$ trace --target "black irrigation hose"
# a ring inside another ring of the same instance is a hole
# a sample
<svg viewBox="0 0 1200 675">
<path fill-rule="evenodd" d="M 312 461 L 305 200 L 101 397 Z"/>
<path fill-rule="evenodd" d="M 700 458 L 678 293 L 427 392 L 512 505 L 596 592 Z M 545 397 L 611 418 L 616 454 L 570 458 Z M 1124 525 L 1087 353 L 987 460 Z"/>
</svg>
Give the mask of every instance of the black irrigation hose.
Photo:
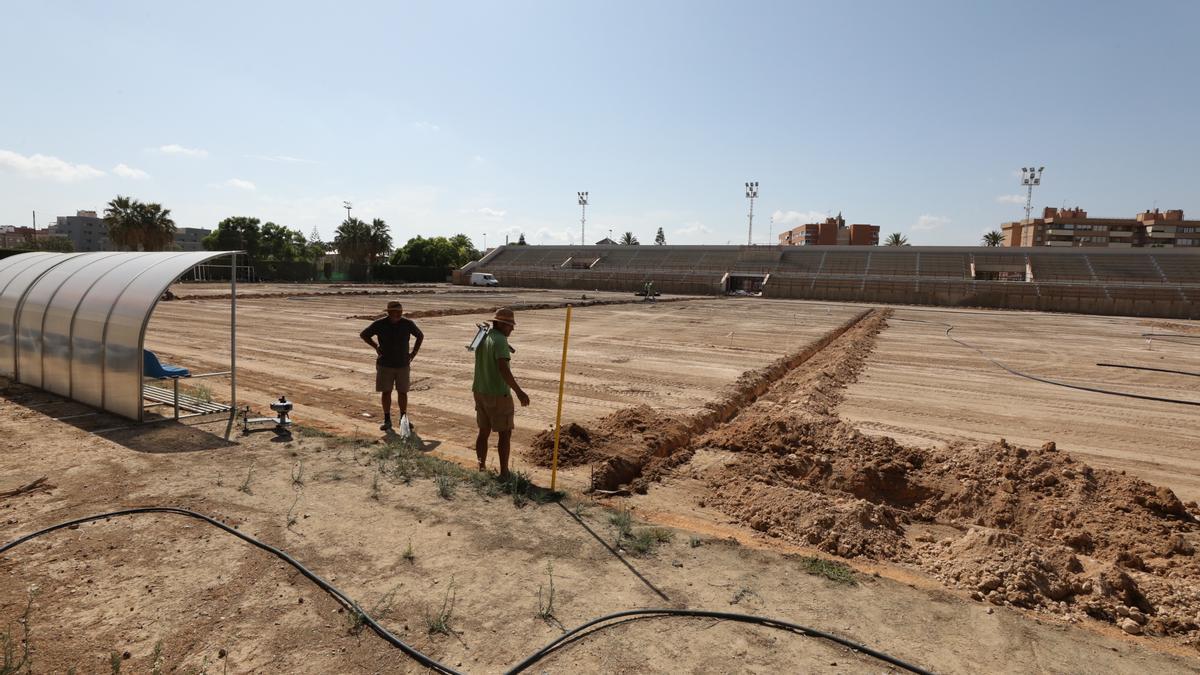
<svg viewBox="0 0 1200 675">
<path fill-rule="evenodd" d="M 283 560 L 362 619 L 377 635 L 427 668 L 448 675 L 463 675 L 457 671 L 435 660 L 404 642 L 379 624 L 356 603 L 341 591 L 283 551 L 212 518 L 194 511 L 175 507 L 138 507 L 93 515 L 64 522 L 41 529 L 0 546 L 0 555 L 23 543 L 58 530 L 98 520 L 119 516 L 152 513 L 166 513 L 187 516 L 214 526 Z M 835 635 L 781 620 L 751 615 L 710 611 L 665 608 L 661 609 L 638 609 L 614 613 L 587 622 L 563 634 L 506 672 L 518 674 L 562 647 L 572 638 L 588 628 L 623 617 L 679 616 L 706 617 L 761 625 L 826 639 L 914 673 L 930 675 L 930 671 L 908 663 L 884 653 Z M 610 624 L 596 629 L 601 630 L 616 624 Z"/>
<path fill-rule="evenodd" d="M 344 593 L 284 552 L 210 517 L 190 510 L 173 507 L 139 507 L 89 516 L 57 524 L 29 534 L 0 546 L 0 555 L 20 544 L 57 530 L 97 520 L 118 516 L 152 513 L 168 513 L 195 518 L 220 529 L 279 558 L 290 565 L 356 615 L 380 637 L 426 667 L 447 675 L 462 675 L 459 672 L 437 661 L 404 642 L 379 624 Z"/>
<path fill-rule="evenodd" d="M 1108 363 L 1102 362 L 1094 364 L 1100 367 L 1107 367 L 1140 370 L 1159 372 L 1171 374 L 1200 377 L 1200 373 L 1186 371 L 1158 368 L 1132 365 Z"/>
<path fill-rule="evenodd" d="M 946 326 L 945 336 L 960 345 L 976 352 L 985 359 L 994 365 L 1013 375 L 1038 382 L 1078 390 L 1144 400 L 1200 407 L 1200 401 L 1175 399 L 1109 390 L 1088 386 L 1053 380 L 1025 373 L 1010 367 L 990 357 L 981 349 L 955 337 L 951 333 L 956 327 L 948 323 L 909 319 L 891 319 L 902 321 Z"/>
<path fill-rule="evenodd" d="M 552 653 L 583 631 L 595 625 L 625 617 L 682 616 L 711 618 L 762 625 L 778 629 L 790 631 L 803 635 L 822 638 L 863 653 L 913 673 L 924 675 L 932 675 L 929 671 L 886 654 L 838 636 L 785 621 L 752 615 L 702 610 L 674 609 L 638 609 L 618 612 L 594 619 L 568 631 L 506 672 L 506 675 L 514 675 L 523 671 Z"/>
</svg>

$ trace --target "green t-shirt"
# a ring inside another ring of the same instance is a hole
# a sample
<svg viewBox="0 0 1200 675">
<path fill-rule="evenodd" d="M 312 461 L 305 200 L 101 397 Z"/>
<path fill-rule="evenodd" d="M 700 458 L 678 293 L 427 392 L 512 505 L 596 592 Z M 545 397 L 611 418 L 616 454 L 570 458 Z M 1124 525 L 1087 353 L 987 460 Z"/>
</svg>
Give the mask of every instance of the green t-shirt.
<svg viewBox="0 0 1200 675">
<path fill-rule="evenodd" d="M 484 394 L 499 396 L 504 396 L 510 394 L 510 388 L 503 378 L 496 359 L 511 359 L 511 353 L 506 336 L 496 329 L 492 329 L 475 351 L 475 363 L 473 387 L 473 391 Z"/>
</svg>

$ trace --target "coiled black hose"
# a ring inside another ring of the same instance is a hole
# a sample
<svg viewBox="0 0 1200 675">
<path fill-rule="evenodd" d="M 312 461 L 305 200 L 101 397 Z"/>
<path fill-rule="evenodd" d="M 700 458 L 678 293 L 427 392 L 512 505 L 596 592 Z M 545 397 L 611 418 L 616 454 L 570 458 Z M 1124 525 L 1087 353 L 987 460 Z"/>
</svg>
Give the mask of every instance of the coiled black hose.
<svg viewBox="0 0 1200 675">
<path fill-rule="evenodd" d="M 58 530 L 98 520 L 121 516 L 151 513 L 166 513 L 194 518 L 213 526 L 279 558 L 290 565 L 356 615 L 380 637 L 429 669 L 449 675 L 462 675 L 458 671 L 437 661 L 409 645 L 380 625 L 356 603 L 341 591 L 283 551 L 201 513 L 177 507 L 137 507 L 88 516 L 56 524 L 28 534 L 0 546 L 0 555 L 21 544 Z M 662 608 L 630 610 L 607 615 L 587 622 L 565 633 L 519 663 L 507 672 L 518 674 L 565 645 L 572 638 L 587 629 L 619 618 L 632 617 L 673 616 L 708 617 L 761 625 L 825 639 L 858 651 L 913 673 L 929 675 L 929 671 L 868 647 L 835 635 L 782 620 L 750 615 L 710 611 Z"/>
</svg>

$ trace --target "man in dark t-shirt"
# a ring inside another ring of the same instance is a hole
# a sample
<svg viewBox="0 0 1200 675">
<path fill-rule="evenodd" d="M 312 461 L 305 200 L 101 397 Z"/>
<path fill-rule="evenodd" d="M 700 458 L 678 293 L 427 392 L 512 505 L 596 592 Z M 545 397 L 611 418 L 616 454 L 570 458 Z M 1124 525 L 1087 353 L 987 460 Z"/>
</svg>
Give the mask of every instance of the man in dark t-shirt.
<svg viewBox="0 0 1200 675">
<path fill-rule="evenodd" d="M 375 321 L 360 333 L 360 337 L 376 351 L 376 391 L 381 393 L 381 401 L 384 417 L 380 430 L 386 431 L 392 428 L 390 411 L 393 387 L 397 392 L 400 417 L 406 416 L 410 378 L 410 363 L 417 355 L 423 341 L 423 334 L 413 321 L 404 317 L 401 303 L 392 301 L 387 304 L 387 316 Z M 415 337 L 415 343 L 409 352 L 410 337 Z"/>
</svg>

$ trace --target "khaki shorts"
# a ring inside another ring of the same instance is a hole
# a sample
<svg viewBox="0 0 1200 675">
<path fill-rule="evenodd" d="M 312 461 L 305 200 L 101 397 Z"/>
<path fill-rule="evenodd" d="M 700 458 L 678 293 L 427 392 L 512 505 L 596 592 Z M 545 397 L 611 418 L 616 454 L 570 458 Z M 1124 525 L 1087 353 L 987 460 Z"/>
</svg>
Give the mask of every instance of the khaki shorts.
<svg viewBox="0 0 1200 675">
<path fill-rule="evenodd" d="M 480 429 L 488 429 L 492 431 L 511 431 L 514 427 L 514 403 L 511 395 L 499 396 L 474 392 L 475 405 L 477 424 Z"/>
<path fill-rule="evenodd" d="M 408 393 L 410 384 L 410 367 L 392 368 L 381 366 L 377 366 L 375 388 L 376 392 L 388 392 L 394 389 L 401 393 Z"/>
</svg>

